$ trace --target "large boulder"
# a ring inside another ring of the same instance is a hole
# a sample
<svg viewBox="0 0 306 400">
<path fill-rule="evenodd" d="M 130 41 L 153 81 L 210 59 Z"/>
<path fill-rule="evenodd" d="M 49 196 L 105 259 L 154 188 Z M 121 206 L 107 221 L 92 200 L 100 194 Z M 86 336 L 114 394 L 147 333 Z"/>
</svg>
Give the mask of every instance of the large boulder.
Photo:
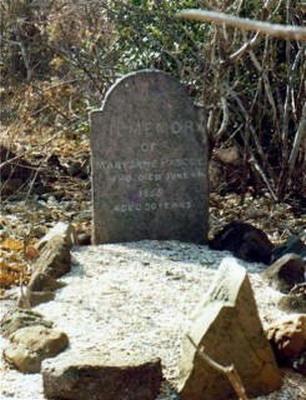
<svg viewBox="0 0 306 400">
<path fill-rule="evenodd" d="M 126 363 L 115 359 L 113 362 L 107 362 L 102 358 L 100 359 L 97 355 L 93 356 L 87 355 L 85 356 L 66 354 L 54 360 L 48 360 L 44 362 L 42 371 L 43 379 L 44 393 L 47 399 L 61 398 L 67 400 L 154 400 L 159 393 L 162 379 L 161 359 Z"/>
<path fill-rule="evenodd" d="M 278 368 L 270 345 L 264 334 L 254 298 L 253 292 L 245 269 L 238 265 L 235 259 L 225 258 L 221 264 L 214 285 L 197 311 L 191 326 L 187 333 L 197 347 L 195 348 L 187 337 L 184 341 L 182 358 L 180 364 L 180 373 L 179 390 L 183 400 L 225 400 L 234 394 L 233 389 L 225 376 L 205 363 L 199 353 L 201 347 L 215 361 L 224 366 L 234 365 L 249 396 L 263 395 L 278 389 L 282 383 L 281 375 Z"/>
<path fill-rule="evenodd" d="M 36 373 L 40 372 L 42 361 L 47 358 L 54 357 L 62 351 L 65 350 L 69 343 L 67 335 L 63 332 L 45 327 L 40 325 L 33 326 L 27 327 L 18 330 L 13 334 L 9 338 L 11 342 L 4 350 L 3 354 L 6 361 L 23 373 Z"/>
</svg>

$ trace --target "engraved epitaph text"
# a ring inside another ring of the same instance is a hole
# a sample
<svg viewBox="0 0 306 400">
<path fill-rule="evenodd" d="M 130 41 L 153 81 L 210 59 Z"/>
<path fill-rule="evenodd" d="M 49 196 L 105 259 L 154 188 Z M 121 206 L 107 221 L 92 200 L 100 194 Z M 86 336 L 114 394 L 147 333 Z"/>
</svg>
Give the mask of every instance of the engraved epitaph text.
<svg viewBox="0 0 306 400">
<path fill-rule="evenodd" d="M 207 229 L 207 157 L 205 136 L 200 114 L 180 84 L 173 78 L 161 72 L 146 70 L 130 74 L 124 77 L 111 88 L 105 98 L 102 109 L 91 113 L 91 139 L 93 194 L 94 243 L 120 242 L 147 239 L 155 239 L 159 240 L 174 239 L 188 241 L 201 242 L 206 239 Z"/>
</svg>

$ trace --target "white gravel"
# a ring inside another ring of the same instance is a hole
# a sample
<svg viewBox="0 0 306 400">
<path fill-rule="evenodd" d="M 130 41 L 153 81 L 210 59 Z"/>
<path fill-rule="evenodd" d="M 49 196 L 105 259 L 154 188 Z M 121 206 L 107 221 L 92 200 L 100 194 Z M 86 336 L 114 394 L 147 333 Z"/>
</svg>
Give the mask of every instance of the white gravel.
<svg viewBox="0 0 306 400">
<path fill-rule="evenodd" d="M 170 384 L 175 386 L 177 377 L 182 337 L 188 326 L 192 313 L 211 285 L 215 272 L 221 261 L 228 253 L 209 250 L 206 246 L 200 246 L 172 241 L 142 241 L 123 244 L 113 244 L 74 248 L 73 253 L 74 264 L 71 272 L 61 279 L 68 285 L 62 289 L 58 290 L 55 301 L 43 304 L 35 308 L 47 318 L 55 322 L 56 326 L 67 333 L 70 339 L 70 348 L 59 357 L 68 356 L 67 352 L 88 353 L 98 354 L 106 360 L 112 358 L 114 354 L 120 354 L 120 358 L 141 357 L 145 354 L 147 358 L 161 357 L 165 375 Z M 44 400 L 41 374 L 25 375 L 9 369 L 1 360 L 0 368 L 1 374 L 0 392 L 1 400 L 13 399 L 18 400 Z M 258 273 L 264 268 L 261 264 L 250 264 L 239 261 L 249 272 L 259 309 L 260 315 L 264 325 L 285 315 L 276 306 L 281 294 L 266 286 Z M 286 375 L 285 383 L 280 391 L 257 399 L 274 400 L 285 400 L 306 399 L 306 382 L 304 388 L 300 386 L 301 377 L 292 373 Z M 177 395 L 165 383 L 163 393 L 158 400 L 178 399 Z M 6 311 L 10 301 L 1 301 L 2 313 Z M 2 337 L 0 347 L 4 346 L 6 342 Z"/>
</svg>

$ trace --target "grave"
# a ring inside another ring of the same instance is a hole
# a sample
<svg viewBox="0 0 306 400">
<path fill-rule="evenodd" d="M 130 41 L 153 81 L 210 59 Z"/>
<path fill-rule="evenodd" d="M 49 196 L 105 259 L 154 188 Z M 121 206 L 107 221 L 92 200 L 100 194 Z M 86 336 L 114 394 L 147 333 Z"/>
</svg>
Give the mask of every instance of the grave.
<svg viewBox="0 0 306 400">
<path fill-rule="evenodd" d="M 105 97 L 101 110 L 93 111 L 90 116 L 91 132 L 93 201 L 93 243 L 123 242 L 147 239 L 162 240 L 177 240 L 200 243 L 206 241 L 208 226 L 208 200 L 207 147 L 203 111 L 196 107 L 182 85 L 174 78 L 162 72 L 153 70 L 142 70 L 125 76 L 112 86 Z"/>
</svg>

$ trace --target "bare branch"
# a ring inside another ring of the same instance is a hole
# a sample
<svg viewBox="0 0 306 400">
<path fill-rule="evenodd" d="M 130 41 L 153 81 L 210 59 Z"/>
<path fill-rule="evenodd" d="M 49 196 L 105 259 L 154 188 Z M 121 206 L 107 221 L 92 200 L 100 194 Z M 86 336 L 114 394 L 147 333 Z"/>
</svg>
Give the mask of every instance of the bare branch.
<svg viewBox="0 0 306 400">
<path fill-rule="evenodd" d="M 275 202 L 279 201 L 278 200 L 278 198 L 275 192 L 270 184 L 268 179 L 266 175 L 261 167 L 257 161 L 253 153 L 252 152 L 249 161 L 249 162 L 253 164 L 255 169 L 256 169 L 266 186 L 272 197 Z"/>
<path fill-rule="evenodd" d="M 306 41 L 306 29 L 298 26 L 292 26 L 277 24 L 273 24 L 266 22 L 256 20 L 252 20 L 247 18 L 242 18 L 218 12 L 195 9 L 185 9 L 175 15 L 179 18 L 201 22 L 212 22 L 216 24 L 222 25 L 224 24 L 244 30 L 257 32 L 286 40 L 297 40 Z"/>
<path fill-rule="evenodd" d="M 252 39 L 247 42 L 244 43 L 239 49 L 229 56 L 230 60 L 237 60 L 248 50 L 254 47 L 258 42 L 259 36 L 259 32 L 257 32 Z"/>
<path fill-rule="evenodd" d="M 218 131 L 215 136 L 215 139 L 218 140 L 222 137 L 223 134 L 226 130 L 228 126 L 229 120 L 229 114 L 227 102 L 225 97 L 221 97 L 221 102 L 223 114 L 223 117 L 221 125 Z"/>
</svg>

